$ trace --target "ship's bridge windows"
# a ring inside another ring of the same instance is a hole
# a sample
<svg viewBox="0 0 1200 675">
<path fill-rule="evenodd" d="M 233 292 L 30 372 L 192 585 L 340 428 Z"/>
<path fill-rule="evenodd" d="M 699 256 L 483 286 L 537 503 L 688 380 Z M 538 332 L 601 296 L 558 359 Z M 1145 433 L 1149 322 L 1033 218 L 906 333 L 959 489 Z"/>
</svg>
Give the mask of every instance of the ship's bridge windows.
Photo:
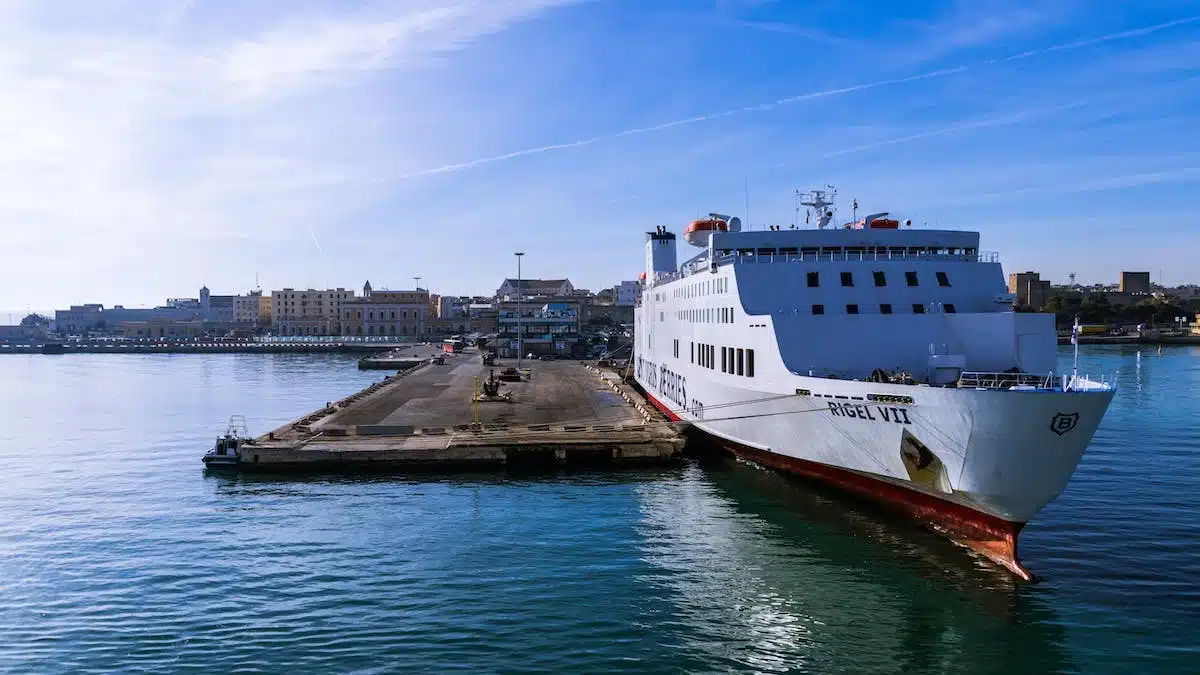
<svg viewBox="0 0 1200 675">
<path fill-rule="evenodd" d="M 918 303 L 914 303 L 912 306 L 913 314 L 925 314 L 925 305 Z"/>
<path fill-rule="evenodd" d="M 807 286 L 811 288 L 819 287 L 819 272 L 807 272 Z"/>
<path fill-rule="evenodd" d="M 758 248 L 756 253 L 760 256 L 774 256 L 776 253 L 776 249 L 772 248 Z"/>
<path fill-rule="evenodd" d="M 936 276 L 939 286 L 945 287 L 949 287 L 951 285 L 948 278 L 947 274 L 943 271 L 937 271 Z"/>
<path fill-rule="evenodd" d="M 778 249 L 779 255 L 789 256 L 793 256 L 799 254 L 799 248 L 795 247 L 782 247 Z"/>
<path fill-rule="evenodd" d="M 813 304 L 811 309 L 813 315 L 824 315 L 824 304 Z"/>
<path fill-rule="evenodd" d="M 886 274 L 882 271 L 874 271 L 873 273 L 874 285 L 877 287 L 882 287 L 886 286 Z"/>
<path fill-rule="evenodd" d="M 855 315 L 859 314 L 859 306 L 856 304 L 846 304 L 846 310 L 847 314 Z"/>
<path fill-rule="evenodd" d="M 880 314 L 892 314 L 893 312 L 892 305 L 888 303 L 880 304 Z"/>
<path fill-rule="evenodd" d="M 742 248 L 737 250 L 737 253 L 742 256 L 749 256 L 754 255 L 756 249 L 748 248 Z"/>
<path fill-rule="evenodd" d="M 945 313 L 956 313 L 956 309 L 954 303 L 944 303 L 943 308 Z"/>
<path fill-rule="evenodd" d="M 844 287 L 853 287 L 854 283 L 853 278 L 853 272 L 841 272 L 840 275 L 841 285 Z"/>
<path fill-rule="evenodd" d="M 816 247 L 801 247 L 801 255 L 805 257 L 818 255 L 820 252 L 820 248 Z"/>
<path fill-rule="evenodd" d="M 907 286 L 912 287 L 918 286 L 918 279 L 917 272 L 913 271 L 905 271 L 905 277 Z"/>
</svg>

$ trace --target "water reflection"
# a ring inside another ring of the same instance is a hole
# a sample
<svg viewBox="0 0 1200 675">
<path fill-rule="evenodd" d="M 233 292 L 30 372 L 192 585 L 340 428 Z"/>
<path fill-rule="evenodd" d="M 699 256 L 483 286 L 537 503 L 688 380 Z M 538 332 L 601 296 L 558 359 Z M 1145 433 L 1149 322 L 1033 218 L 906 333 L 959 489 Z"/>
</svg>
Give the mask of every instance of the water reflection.
<svg viewBox="0 0 1200 675">
<path fill-rule="evenodd" d="M 675 618 L 663 628 L 698 665 L 716 663 L 768 672 L 1058 672 L 1071 669 L 1063 628 L 1036 592 L 939 537 L 888 520 L 846 501 L 815 491 L 806 484 L 732 460 L 707 461 L 676 483 L 649 483 L 640 488 L 644 558 L 662 572 L 639 579 L 672 600 Z"/>
</svg>

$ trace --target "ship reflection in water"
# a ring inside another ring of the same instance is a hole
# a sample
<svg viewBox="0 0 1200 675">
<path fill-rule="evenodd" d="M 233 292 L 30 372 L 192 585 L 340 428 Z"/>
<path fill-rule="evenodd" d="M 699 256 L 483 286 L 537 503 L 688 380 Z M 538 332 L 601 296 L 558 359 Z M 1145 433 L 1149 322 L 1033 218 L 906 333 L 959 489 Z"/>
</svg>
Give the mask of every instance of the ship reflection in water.
<svg viewBox="0 0 1200 675">
<path fill-rule="evenodd" d="M 640 489 L 645 560 L 659 571 L 640 580 L 654 587 L 653 595 L 670 598 L 673 606 L 646 620 L 688 657 L 687 669 L 749 668 L 762 672 L 881 672 L 1030 673 L 1071 671 L 1063 627 L 1035 590 L 941 538 L 902 521 L 892 522 L 841 497 L 817 493 L 808 484 L 730 459 L 711 458 L 686 470 L 685 480 L 644 484 Z"/>
</svg>

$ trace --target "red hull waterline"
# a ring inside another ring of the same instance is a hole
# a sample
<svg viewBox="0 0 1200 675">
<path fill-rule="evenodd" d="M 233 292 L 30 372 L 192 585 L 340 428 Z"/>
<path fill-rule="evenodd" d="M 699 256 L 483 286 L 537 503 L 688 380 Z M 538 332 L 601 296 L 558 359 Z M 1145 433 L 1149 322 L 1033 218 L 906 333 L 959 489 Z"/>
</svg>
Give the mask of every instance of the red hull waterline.
<svg viewBox="0 0 1200 675">
<path fill-rule="evenodd" d="M 907 515 L 922 523 L 933 527 L 935 531 L 997 563 L 1025 581 L 1035 581 L 1034 575 L 1020 563 L 1017 553 L 1017 537 L 1024 524 L 1010 522 L 928 494 L 841 468 L 754 449 L 722 438 L 710 436 L 714 441 L 733 454 L 767 467 L 817 480 L 878 503 L 890 509 Z M 669 418 L 679 422 L 679 417 L 647 392 L 647 399 Z"/>
</svg>

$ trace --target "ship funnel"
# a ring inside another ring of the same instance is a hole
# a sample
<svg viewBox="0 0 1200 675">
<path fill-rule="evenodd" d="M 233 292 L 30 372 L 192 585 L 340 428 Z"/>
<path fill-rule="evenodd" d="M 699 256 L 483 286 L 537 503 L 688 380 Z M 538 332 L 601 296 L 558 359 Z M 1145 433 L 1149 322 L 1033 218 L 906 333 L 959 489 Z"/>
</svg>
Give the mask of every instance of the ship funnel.
<svg viewBox="0 0 1200 675">
<path fill-rule="evenodd" d="M 675 234 L 660 226 L 653 232 L 646 233 L 646 275 L 648 283 L 652 284 L 658 275 L 678 272 Z"/>
</svg>

